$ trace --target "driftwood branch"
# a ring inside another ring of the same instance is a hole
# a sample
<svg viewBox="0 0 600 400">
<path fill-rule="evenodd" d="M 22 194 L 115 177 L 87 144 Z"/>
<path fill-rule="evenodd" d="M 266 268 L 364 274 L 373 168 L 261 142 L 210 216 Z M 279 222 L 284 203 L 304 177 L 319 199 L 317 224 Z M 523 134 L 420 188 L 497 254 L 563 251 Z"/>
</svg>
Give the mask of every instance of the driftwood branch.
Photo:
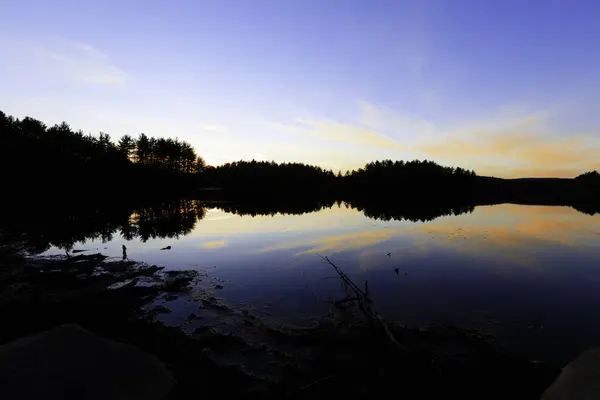
<svg viewBox="0 0 600 400">
<path fill-rule="evenodd" d="M 372 309 L 373 302 L 369 296 L 368 280 L 364 282 L 364 291 L 359 288 L 346 274 L 327 257 L 318 255 L 331 266 L 332 266 L 342 281 L 343 286 L 349 291 L 354 293 L 353 297 L 349 296 L 342 300 L 335 302 L 328 302 L 337 305 L 347 302 L 356 301 L 360 310 L 371 320 L 376 322 L 382 326 L 386 334 L 392 343 L 399 349 L 404 352 L 408 351 L 406 347 L 397 341 L 390 329 L 381 317 L 375 312 Z M 316 294 L 312 293 L 315 297 L 319 298 Z"/>
<path fill-rule="evenodd" d="M 305 390 L 309 388 L 319 384 L 332 378 L 333 378 L 333 375 L 329 375 L 324 377 L 310 383 L 299 388 L 299 390 Z"/>
</svg>

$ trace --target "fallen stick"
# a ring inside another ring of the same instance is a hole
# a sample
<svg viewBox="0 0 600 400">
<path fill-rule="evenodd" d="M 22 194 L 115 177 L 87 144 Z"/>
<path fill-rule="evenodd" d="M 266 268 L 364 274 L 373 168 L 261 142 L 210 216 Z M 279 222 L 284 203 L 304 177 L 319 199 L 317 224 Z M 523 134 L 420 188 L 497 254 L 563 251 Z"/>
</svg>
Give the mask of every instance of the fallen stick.
<svg viewBox="0 0 600 400">
<path fill-rule="evenodd" d="M 372 306 L 373 302 L 368 295 L 368 281 L 365 281 L 365 290 L 363 291 L 338 267 L 327 257 L 319 255 L 322 259 L 333 267 L 338 274 L 343 283 L 355 293 L 355 297 L 351 297 L 332 303 L 335 304 L 340 304 L 342 303 L 356 300 L 361 311 L 369 318 L 379 323 L 383 328 L 390 341 L 399 349 L 404 352 L 408 352 L 408 350 L 405 346 L 398 342 L 389 328 L 382 318 L 376 313 L 369 308 L 369 310 L 365 309 L 363 302 Z M 312 293 L 317 297 L 316 294 Z"/>
</svg>

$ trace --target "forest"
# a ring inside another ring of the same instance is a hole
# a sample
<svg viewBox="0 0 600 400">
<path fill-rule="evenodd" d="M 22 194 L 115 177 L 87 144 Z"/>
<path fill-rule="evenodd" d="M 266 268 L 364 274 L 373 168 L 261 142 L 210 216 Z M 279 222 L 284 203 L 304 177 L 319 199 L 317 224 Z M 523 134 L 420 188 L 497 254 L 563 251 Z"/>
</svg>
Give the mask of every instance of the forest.
<svg viewBox="0 0 600 400">
<path fill-rule="evenodd" d="M 19 120 L 0 111 L 0 136 L 3 159 L 10 158 L 13 163 L 18 161 L 41 164 L 43 160 L 67 166 L 90 164 L 90 166 L 100 165 L 113 169 L 124 168 L 129 162 L 170 171 L 192 173 L 203 169 L 205 165 L 204 160 L 196 154 L 195 150 L 189 143 L 171 138 L 153 138 L 141 133 L 136 139 L 129 135 L 122 136 L 118 142 L 114 142 L 108 133 L 101 132 L 96 136 L 72 129 L 66 122 L 49 127 L 41 121 L 28 117 Z"/>
<path fill-rule="evenodd" d="M 294 162 L 277 163 L 272 161 L 235 161 L 216 166 L 209 166 L 190 144 L 179 139 L 150 137 L 143 133 L 122 136 L 117 142 L 107 133 L 89 134 L 71 128 L 67 122 L 51 126 L 31 117 L 19 119 L 0 111 L 0 165 L 3 175 L 3 186 L 13 194 L 9 197 L 16 203 L 28 201 L 42 193 L 52 193 L 52 199 L 69 202 L 85 199 L 94 204 L 113 200 L 116 196 L 136 201 L 173 198 L 187 196 L 269 202 L 296 197 L 309 198 L 328 203 L 341 200 L 362 204 L 367 197 L 369 204 L 379 203 L 384 209 L 389 202 L 445 203 L 455 206 L 501 202 L 550 203 L 562 204 L 577 203 L 582 209 L 600 200 L 600 174 L 595 171 L 584 173 L 574 179 L 531 179 L 513 180 L 479 176 L 472 170 L 441 165 L 427 160 L 398 161 L 388 160 L 370 162 L 363 167 L 343 174 L 317 166 Z"/>
<path fill-rule="evenodd" d="M 126 134 L 116 143 L 107 133 L 101 132 L 97 135 L 86 134 L 80 130 L 74 130 L 65 122 L 50 127 L 38 120 L 28 117 L 19 120 L 0 111 L 0 166 L 3 176 L 3 187 L 11 190 L 12 198 L 18 201 L 45 192 L 64 199 L 106 199 L 126 192 L 128 196 L 146 196 L 162 189 L 177 192 L 193 183 L 191 177 L 206 165 L 189 143 L 175 139 L 153 138 L 141 133 L 136 139 Z"/>
</svg>

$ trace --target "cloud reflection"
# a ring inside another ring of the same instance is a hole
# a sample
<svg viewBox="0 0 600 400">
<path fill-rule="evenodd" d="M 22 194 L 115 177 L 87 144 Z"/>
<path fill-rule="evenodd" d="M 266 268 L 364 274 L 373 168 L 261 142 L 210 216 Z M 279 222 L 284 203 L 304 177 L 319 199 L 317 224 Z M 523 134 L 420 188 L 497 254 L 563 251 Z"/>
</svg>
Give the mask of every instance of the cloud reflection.
<svg viewBox="0 0 600 400">
<path fill-rule="evenodd" d="M 357 249 L 374 246 L 386 241 L 390 240 L 395 236 L 401 234 L 402 230 L 389 230 L 373 230 L 361 232 L 357 232 L 339 235 L 322 237 L 314 240 L 307 240 L 268 247 L 261 250 L 258 252 L 267 252 L 305 248 L 309 248 L 295 254 L 296 256 L 306 254 L 332 254 L 344 251 Z"/>
<path fill-rule="evenodd" d="M 212 249 L 219 248 L 227 246 L 227 241 L 223 240 L 219 240 L 221 241 L 212 241 L 206 242 L 202 244 L 202 247 L 206 249 Z"/>
<path fill-rule="evenodd" d="M 483 259 L 504 260 L 511 265 L 534 266 L 540 256 L 561 246 L 578 249 L 591 245 L 591 240 L 600 234 L 600 216 L 587 216 L 567 207 L 558 207 L 526 206 L 508 204 L 489 207 L 478 207 L 473 214 L 454 217 L 442 218 L 425 224 L 417 223 L 395 222 L 377 223 L 378 228 L 355 232 L 285 242 L 261 249 L 261 253 L 274 251 L 295 250 L 294 256 L 299 256 L 318 253 L 328 255 L 355 250 L 362 250 L 358 256 L 360 269 L 381 267 L 387 263 L 387 253 L 391 251 L 394 262 L 401 259 L 405 262 L 413 257 L 437 251 L 454 252 Z"/>
</svg>

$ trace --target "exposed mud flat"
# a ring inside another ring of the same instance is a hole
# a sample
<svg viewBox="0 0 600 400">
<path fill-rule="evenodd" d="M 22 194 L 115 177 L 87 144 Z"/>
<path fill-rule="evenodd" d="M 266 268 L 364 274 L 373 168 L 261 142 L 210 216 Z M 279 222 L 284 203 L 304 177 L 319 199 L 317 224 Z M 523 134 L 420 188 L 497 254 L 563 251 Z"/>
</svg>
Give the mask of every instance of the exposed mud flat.
<svg viewBox="0 0 600 400">
<path fill-rule="evenodd" d="M 403 349 L 395 345 L 382 327 L 365 317 L 352 301 L 338 305 L 308 328 L 292 327 L 262 320 L 250 308 L 234 309 L 218 298 L 219 285 L 227 285 L 206 271 L 165 271 L 161 267 L 121 260 L 112 260 L 98 253 L 51 259 L 14 258 L 4 263 L 0 280 L 0 308 L 5 322 L 0 338 L 3 343 L 65 323 L 75 323 L 99 335 L 135 345 L 159 357 L 173 373 L 176 383 L 171 396 L 175 398 L 206 392 L 262 398 L 299 398 L 337 396 L 353 398 L 381 396 L 394 392 L 417 398 L 440 395 L 459 395 L 465 398 L 537 398 L 559 373 L 557 368 L 509 356 L 495 345 L 493 338 L 475 332 L 448 327 L 424 330 L 395 325 L 392 321 L 384 321 L 390 332 Z M 160 318 L 170 313 L 169 303 L 175 300 L 186 302 L 190 312 L 181 323 L 167 326 Z"/>
</svg>

